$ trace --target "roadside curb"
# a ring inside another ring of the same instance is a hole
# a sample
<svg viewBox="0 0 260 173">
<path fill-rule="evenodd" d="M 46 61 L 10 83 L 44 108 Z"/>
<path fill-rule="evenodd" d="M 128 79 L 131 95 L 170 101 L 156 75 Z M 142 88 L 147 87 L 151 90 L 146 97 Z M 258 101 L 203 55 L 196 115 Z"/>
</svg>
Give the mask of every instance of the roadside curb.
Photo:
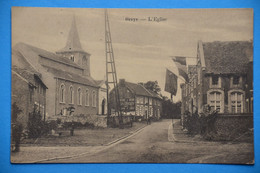
<svg viewBox="0 0 260 173">
<path fill-rule="evenodd" d="M 108 143 L 101 146 L 96 146 L 97 148 L 101 148 L 100 149 L 92 153 L 94 153 L 99 152 L 103 150 L 108 149 L 111 145 L 112 147 L 114 143 L 115 144 L 123 140 L 133 136 L 137 134 L 143 129 L 148 126 L 146 125 L 144 126 L 139 128 L 133 131 L 130 131 L 129 134 L 126 135 L 120 138 Z M 85 152 L 78 154 L 68 156 L 56 157 L 44 159 L 37 160 L 29 162 L 27 163 L 40 163 L 46 161 L 56 160 L 63 159 L 67 159 L 80 156 L 88 154 L 92 154 L 91 153 L 90 151 L 86 152 Z M 102 148 L 102 147 L 106 147 L 107 148 Z"/>
<path fill-rule="evenodd" d="M 210 143 L 210 141 L 197 141 L 193 139 L 189 140 L 181 140 L 177 138 L 176 137 L 174 134 L 174 125 L 176 122 L 175 123 L 171 122 L 169 126 L 168 133 L 168 141 L 178 143 L 198 143 L 198 142 L 202 144 Z M 171 135 L 169 136 L 170 127 L 171 125 Z M 188 134 L 184 134 L 182 135 L 186 135 Z"/>
<path fill-rule="evenodd" d="M 134 135 L 141 130 L 146 127 L 148 126 L 146 125 L 144 126 L 139 128 L 133 131 L 130 131 L 129 134 L 126 135 L 113 141 L 103 145 L 104 146 L 108 146 L 113 144 L 126 138 L 132 135 Z"/>
</svg>

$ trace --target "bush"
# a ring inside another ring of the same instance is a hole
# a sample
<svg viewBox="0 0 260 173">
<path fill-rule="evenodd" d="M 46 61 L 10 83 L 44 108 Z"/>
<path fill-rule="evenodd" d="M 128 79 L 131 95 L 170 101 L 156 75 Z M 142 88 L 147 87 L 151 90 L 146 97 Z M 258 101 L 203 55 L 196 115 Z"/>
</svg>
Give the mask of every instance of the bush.
<svg viewBox="0 0 260 173">
<path fill-rule="evenodd" d="M 198 113 L 191 114 L 189 111 L 185 112 L 183 123 L 185 128 L 187 129 L 188 133 L 189 134 L 193 135 L 200 134 L 206 139 L 210 140 L 214 138 L 215 134 L 217 133 L 215 127 L 214 123 L 215 123 L 217 115 L 217 113 L 216 111 L 205 114 L 203 113 L 199 115 Z"/>
</svg>

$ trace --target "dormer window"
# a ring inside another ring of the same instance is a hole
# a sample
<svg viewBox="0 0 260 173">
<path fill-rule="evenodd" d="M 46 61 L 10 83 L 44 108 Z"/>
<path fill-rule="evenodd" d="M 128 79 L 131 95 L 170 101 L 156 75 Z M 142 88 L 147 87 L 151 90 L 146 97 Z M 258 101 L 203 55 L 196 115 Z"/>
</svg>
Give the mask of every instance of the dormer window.
<svg viewBox="0 0 260 173">
<path fill-rule="evenodd" d="M 234 76 L 233 79 L 233 85 L 238 85 L 239 83 L 239 81 L 240 77 L 238 76 Z"/>
<path fill-rule="evenodd" d="M 75 62 L 75 58 L 74 55 L 71 55 L 70 58 L 73 62 Z"/>
<path fill-rule="evenodd" d="M 219 77 L 217 76 L 212 76 L 212 85 L 218 85 L 219 79 Z"/>
</svg>

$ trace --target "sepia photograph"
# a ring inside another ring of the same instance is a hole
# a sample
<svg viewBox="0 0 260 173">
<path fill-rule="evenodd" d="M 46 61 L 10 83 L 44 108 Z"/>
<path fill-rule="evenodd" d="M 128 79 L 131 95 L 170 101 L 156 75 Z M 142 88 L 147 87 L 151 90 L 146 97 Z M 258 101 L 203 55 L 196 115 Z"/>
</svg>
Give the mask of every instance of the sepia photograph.
<svg viewBox="0 0 260 173">
<path fill-rule="evenodd" d="M 10 157 L 11 163 L 202 163 L 225 164 L 254 164 L 253 87 L 253 8 L 215 9 L 168 9 L 72 8 L 12 7 L 11 16 L 11 58 L 11 130 Z"/>
</svg>

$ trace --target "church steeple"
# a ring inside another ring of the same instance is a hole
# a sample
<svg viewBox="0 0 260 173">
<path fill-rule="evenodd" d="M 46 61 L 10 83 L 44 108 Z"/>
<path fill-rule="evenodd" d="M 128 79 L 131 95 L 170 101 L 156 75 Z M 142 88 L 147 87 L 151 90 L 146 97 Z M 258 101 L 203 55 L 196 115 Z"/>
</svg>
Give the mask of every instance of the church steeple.
<svg viewBox="0 0 260 173">
<path fill-rule="evenodd" d="M 74 62 L 80 66 L 84 69 L 83 74 L 84 75 L 90 76 L 90 54 L 86 52 L 82 49 L 76 24 L 75 16 L 73 16 L 72 22 L 68 37 L 67 39 L 66 46 L 62 49 L 56 52 L 58 54 L 62 55 L 62 56 L 67 58 Z"/>
<path fill-rule="evenodd" d="M 80 41 L 78 32 L 76 24 L 75 16 L 73 16 L 73 18 L 71 26 L 67 40 L 66 46 L 62 49 L 59 51 L 57 52 L 70 52 L 74 51 L 81 52 L 85 52 L 82 48 Z"/>
</svg>

